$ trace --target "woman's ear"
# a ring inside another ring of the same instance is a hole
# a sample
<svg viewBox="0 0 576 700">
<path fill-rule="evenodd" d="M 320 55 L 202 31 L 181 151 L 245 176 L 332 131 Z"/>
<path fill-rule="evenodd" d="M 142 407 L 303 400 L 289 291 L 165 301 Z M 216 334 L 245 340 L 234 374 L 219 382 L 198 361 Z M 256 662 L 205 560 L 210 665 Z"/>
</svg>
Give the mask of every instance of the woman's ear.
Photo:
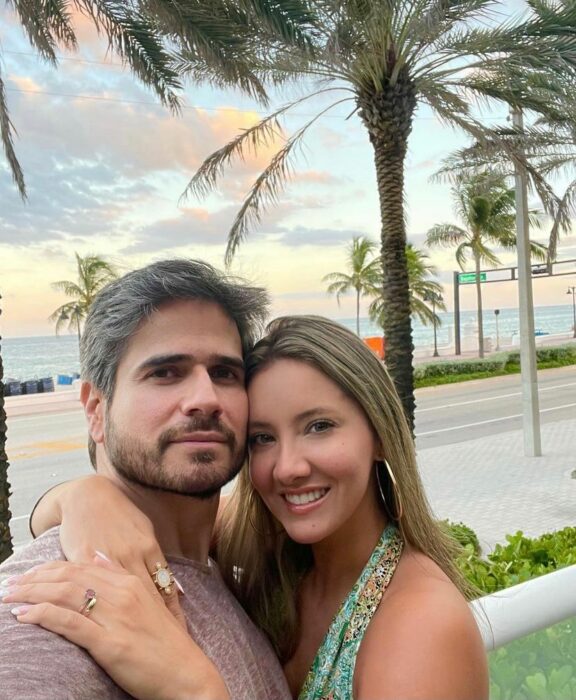
<svg viewBox="0 0 576 700">
<path fill-rule="evenodd" d="M 89 433 L 95 443 L 102 443 L 104 439 L 104 426 L 105 400 L 101 392 L 97 389 L 89 382 L 82 382 L 80 390 L 80 400 L 83 405 L 88 425 Z"/>
</svg>

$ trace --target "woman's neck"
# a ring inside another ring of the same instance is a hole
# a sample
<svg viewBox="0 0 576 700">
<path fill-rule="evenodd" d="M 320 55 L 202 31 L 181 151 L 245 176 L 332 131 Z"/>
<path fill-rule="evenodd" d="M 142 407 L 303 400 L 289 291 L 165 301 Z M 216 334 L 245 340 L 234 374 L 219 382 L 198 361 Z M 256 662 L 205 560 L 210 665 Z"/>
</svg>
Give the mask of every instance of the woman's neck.
<svg viewBox="0 0 576 700">
<path fill-rule="evenodd" d="M 353 586 L 369 559 L 388 521 L 384 513 L 378 507 L 353 517 L 336 532 L 322 541 L 312 545 L 314 564 L 308 576 L 309 584 L 322 595 L 329 596 L 334 593 L 335 589 L 348 591 Z"/>
</svg>

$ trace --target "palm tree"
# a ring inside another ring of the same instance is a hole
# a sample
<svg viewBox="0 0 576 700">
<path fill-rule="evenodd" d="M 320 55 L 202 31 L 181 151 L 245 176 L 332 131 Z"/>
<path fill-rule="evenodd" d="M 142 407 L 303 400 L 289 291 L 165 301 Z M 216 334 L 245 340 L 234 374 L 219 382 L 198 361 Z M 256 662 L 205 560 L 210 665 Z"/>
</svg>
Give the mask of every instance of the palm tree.
<svg viewBox="0 0 576 700">
<path fill-rule="evenodd" d="M 349 102 L 367 133 L 373 149 L 380 206 L 383 283 L 382 292 L 386 310 L 387 362 L 409 419 L 413 423 L 414 407 L 409 285 L 405 252 L 404 171 L 409 137 L 418 103 L 427 104 L 444 123 L 460 127 L 479 140 L 487 130 L 471 110 L 470 103 L 513 104 L 539 114 L 562 111 L 568 91 L 560 88 L 573 75 L 576 64 L 573 30 L 576 20 L 575 4 L 529 2 L 529 15 L 503 24 L 495 11 L 505 6 L 504 0 L 373 0 L 307 0 L 309 29 L 302 28 L 309 41 L 301 46 L 288 38 L 274 41 L 259 36 L 253 67 L 264 83 L 275 86 L 293 82 L 311 85 L 311 91 L 281 107 L 207 158 L 191 180 L 185 194 L 205 195 L 214 189 L 229 163 L 259 148 L 272 146 L 281 134 L 280 118 L 312 97 L 336 97 L 290 135 L 252 186 L 230 229 L 226 257 L 229 263 L 237 249 L 267 207 L 275 203 L 290 174 L 292 158 L 309 129 L 332 108 Z"/>
<path fill-rule="evenodd" d="M 356 333 L 360 337 L 360 296 L 371 295 L 381 279 L 379 261 L 372 258 L 377 246 L 374 242 L 365 237 L 354 237 L 347 250 L 347 267 L 350 273 L 337 272 L 329 273 L 323 277 L 323 282 L 330 283 L 326 291 L 331 294 L 336 294 L 336 298 L 339 304 L 341 295 L 353 290 L 356 294 Z"/>
<path fill-rule="evenodd" d="M 437 268 L 429 262 L 429 255 L 409 243 L 406 247 L 406 257 L 408 270 L 410 301 L 411 314 L 417 317 L 423 325 L 430 325 L 439 326 L 443 322 L 428 303 L 434 301 L 434 307 L 445 312 L 446 306 L 442 298 L 443 288 L 441 284 L 432 278 L 437 276 Z M 370 319 L 384 329 L 385 306 L 380 293 L 381 284 L 377 284 L 373 292 L 377 296 L 371 303 L 368 311 Z"/>
<path fill-rule="evenodd" d="M 55 331 L 57 335 L 64 325 L 68 324 L 68 329 L 76 331 L 80 341 L 81 333 L 81 323 L 85 318 L 96 294 L 107 284 L 118 277 L 118 273 L 112 264 L 95 255 L 90 255 L 82 257 L 75 253 L 77 265 L 77 282 L 64 280 L 55 282 L 51 285 L 53 289 L 64 292 L 66 296 L 71 297 L 72 301 L 67 302 L 59 307 L 50 315 L 49 320 L 56 323 Z"/>
<path fill-rule="evenodd" d="M 520 132 L 509 126 L 497 126 L 493 128 L 494 138 L 487 136 L 485 140 L 457 150 L 444 160 L 442 168 L 433 176 L 438 180 L 453 181 L 460 177 L 470 177 L 487 168 L 509 178 L 514 175 L 514 168 L 510 158 L 510 152 L 522 152 L 526 160 L 526 172 L 531 190 L 538 195 L 544 209 L 550 216 L 552 220 L 548 244 L 548 263 L 555 261 L 560 233 L 570 233 L 572 229 L 572 220 L 576 213 L 576 179 L 572 178 L 561 195 L 557 196 L 549 182 L 556 176 L 566 174 L 572 177 L 576 163 L 576 148 L 574 126 L 562 114 L 548 119 L 542 119 Z M 576 112 L 576 100 L 572 112 Z"/>
<path fill-rule="evenodd" d="M 0 353 L 0 563 L 12 554 L 12 540 L 9 525 L 11 517 L 11 513 L 9 507 L 10 485 L 8 479 L 8 461 L 5 447 L 7 430 L 6 421 L 6 415 L 4 405 L 3 370 L 2 358 Z"/>
<path fill-rule="evenodd" d="M 482 309 L 481 278 L 480 274 L 482 264 L 487 264 L 493 267 L 500 265 L 500 260 L 489 246 L 494 245 L 509 250 L 516 249 L 515 196 L 514 189 L 507 187 L 504 177 L 497 173 L 485 171 L 472 176 L 469 180 L 462 177 L 456 179 L 456 183 L 452 189 L 456 213 L 466 228 L 451 224 L 437 224 L 429 230 L 426 240 L 427 245 L 432 246 L 456 247 L 455 257 L 460 268 L 464 271 L 469 255 L 474 262 L 477 303 L 477 312 L 479 357 L 484 358 L 483 320 Z M 539 259 L 546 259 L 547 249 L 540 244 L 531 242 L 531 251 L 533 256 Z M 531 224 L 538 224 L 538 215 L 534 212 L 530 212 Z"/>
</svg>

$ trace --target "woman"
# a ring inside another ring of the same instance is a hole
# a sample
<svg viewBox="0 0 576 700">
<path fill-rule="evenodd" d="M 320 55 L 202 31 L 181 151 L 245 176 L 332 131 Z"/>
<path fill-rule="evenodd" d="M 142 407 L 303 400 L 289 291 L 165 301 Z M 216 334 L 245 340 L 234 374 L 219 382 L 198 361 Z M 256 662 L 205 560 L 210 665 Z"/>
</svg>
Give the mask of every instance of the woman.
<svg viewBox="0 0 576 700">
<path fill-rule="evenodd" d="M 487 697 L 486 661 L 478 631 L 465 599 L 466 587 L 453 564 L 453 545 L 432 518 L 419 480 L 412 439 L 398 398 L 383 366 L 358 338 L 337 324 L 318 317 L 288 317 L 272 322 L 267 336 L 256 345 L 246 364 L 250 405 L 249 438 L 249 469 L 243 471 L 221 518 L 217 536 L 218 560 L 226 581 L 254 621 L 267 633 L 281 659 L 293 696 L 305 700 L 316 698 L 347 698 L 477 700 Z M 88 649 L 118 683 L 140 697 L 151 697 L 156 656 L 164 692 L 170 687 L 163 666 L 166 658 L 138 627 L 159 614 L 153 598 L 139 602 L 138 616 L 130 615 L 130 604 L 116 599 L 108 612 L 117 622 L 108 639 L 95 622 L 78 614 L 52 615 L 47 626 Z M 167 627 L 162 643 L 179 650 L 178 692 L 187 673 L 192 676 L 199 657 L 176 626 Z M 50 563 L 47 574 L 36 571 L 23 578 L 28 590 L 10 594 L 10 602 L 24 602 L 31 593 L 30 584 L 40 587 L 52 569 L 71 565 Z M 76 567 L 69 574 L 71 581 L 90 581 L 95 572 Z M 146 661 L 146 669 L 123 650 L 130 639 Z M 98 575 L 102 586 L 127 574 L 111 569 Z M 34 622 L 34 606 L 18 619 Z M 117 523 L 114 528 L 129 540 L 124 523 Z M 109 520 L 108 500 L 98 510 Z M 214 679 L 214 693 L 222 692 Z M 63 607 L 75 608 L 62 598 Z"/>
</svg>

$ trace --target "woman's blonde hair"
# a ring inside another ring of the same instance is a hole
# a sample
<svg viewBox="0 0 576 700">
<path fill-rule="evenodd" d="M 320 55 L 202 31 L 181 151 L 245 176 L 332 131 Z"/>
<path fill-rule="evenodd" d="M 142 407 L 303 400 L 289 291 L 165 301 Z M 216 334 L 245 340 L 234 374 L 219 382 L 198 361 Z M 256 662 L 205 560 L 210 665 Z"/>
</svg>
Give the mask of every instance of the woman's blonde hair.
<svg viewBox="0 0 576 700">
<path fill-rule="evenodd" d="M 398 524 L 405 541 L 434 560 L 462 592 L 469 598 L 469 590 L 454 564 L 457 546 L 433 518 L 419 477 L 413 440 L 396 390 L 383 364 L 359 338 L 337 323 L 317 316 L 290 316 L 274 320 L 268 327 L 266 336 L 258 342 L 247 358 L 247 381 L 278 359 L 291 359 L 304 362 L 323 373 L 360 406 L 369 421 L 395 478 L 395 486 L 384 466 L 376 463 L 390 518 L 395 519 L 402 512 Z M 293 542 L 268 510 L 250 482 L 249 473 L 246 467 L 239 476 L 236 487 L 223 514 L 217 549 L 220 566 L 226 582 L 256 624 L 267 633 L 281 661 L 289 660 L 295 649 L 298 623 L 296 601 L 299 582 L 313 564 L 311 547 Z"/>
</svg>

